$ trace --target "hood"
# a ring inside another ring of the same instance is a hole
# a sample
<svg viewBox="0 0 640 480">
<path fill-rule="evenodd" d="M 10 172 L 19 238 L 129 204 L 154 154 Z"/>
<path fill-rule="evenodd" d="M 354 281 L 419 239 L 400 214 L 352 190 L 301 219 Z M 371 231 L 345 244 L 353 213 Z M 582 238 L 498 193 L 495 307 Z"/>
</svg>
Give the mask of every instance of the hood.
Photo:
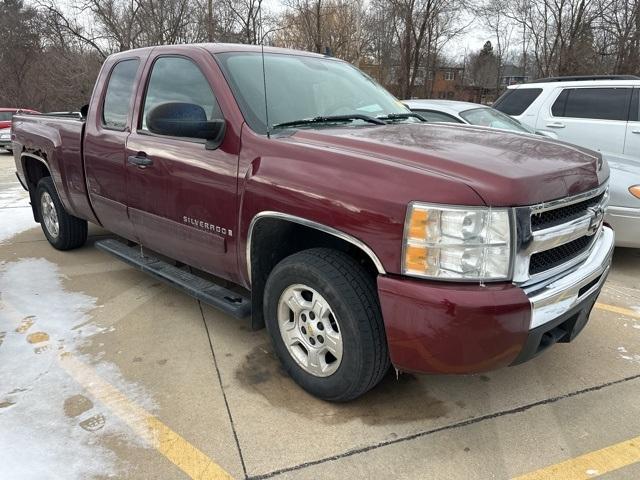
<svg viewBox="0 0 640 480">
<path fill-rule="evenodd" d="M 595 188 L 608 178 L 608 168 L 599 153 L 564 143 L 533 136 L 468 125 L 422 124 L 399 124 L 374 127 L 317 129 L 298 130 L 288 140 L 293 142 L 313 144 L 329 150 L 354 153 L 412 168 L 417 172 L 426 171 L 433 175 L 454 178 L 466 184 L 480 195 L 488 206 L 510 206 L 529 205 L 577 194 Z"/>
</svg>

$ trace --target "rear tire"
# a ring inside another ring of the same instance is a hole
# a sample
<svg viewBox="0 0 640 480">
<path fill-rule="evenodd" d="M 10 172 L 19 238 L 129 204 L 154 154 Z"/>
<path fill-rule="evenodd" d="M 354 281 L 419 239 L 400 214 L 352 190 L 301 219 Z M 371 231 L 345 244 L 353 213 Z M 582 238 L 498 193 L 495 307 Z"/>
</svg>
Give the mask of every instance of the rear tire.
<svg viewBox="0 0 640 480">
<path fill-rule="evenodd" d="M 323 248 L 316 248 L 296 253 L 282 260 L 272 271 L 267 281 L 264 298 L 266 324 L 276 353 L 288 373 L 300 386 L 313 395 L 328 401 L 343 402 L 357 398 L 378 384 L 388 370 L 390 363 L 384 327 L 374 279 L 353 258 L 342 252 Z"/>
<path fill-rule="evenodd" d="M 68 250 L 77 248 L 83 246 L 87 240 L 88 232 L 87 221 L 68 214 L 65 210 L 58 196 L 51 177 L 44 177 L 38 183 L 35 196 L 42 229 L 47 239 L 52 246 L 59 250 Z"/>
</svg>

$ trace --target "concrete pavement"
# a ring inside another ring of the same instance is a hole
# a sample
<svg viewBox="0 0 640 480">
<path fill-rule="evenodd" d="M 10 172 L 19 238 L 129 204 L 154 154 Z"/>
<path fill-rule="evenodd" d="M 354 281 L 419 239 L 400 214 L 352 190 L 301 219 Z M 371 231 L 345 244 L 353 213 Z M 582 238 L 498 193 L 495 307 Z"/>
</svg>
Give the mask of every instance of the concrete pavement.
<svg viewBox="0 0 640 480">
<path fill-rule="evenodd" d="M 640 436 L 640 250 L 617 249 L 612 273 L 587 328 L 573 344 L 560 345 L 527 364 L 483 375 L 434 377 L 390 374 L 378 388 L 353 403 L 338 405 L 318 401 L 298 388 L 282 371 L 274 357 L 265 331 L 251 332 L 248 322 L 237 321 L 131 268 L 92 247 L 93 242 L 109 233 L 92 227 L 88 244 L 75 252 L 58 252 L 47 244 L 38 224 L 33 223 L 26 197 L 16 186 L 11 157 L 0 153 L 0 461 L 11 478 L 125 478 L 129 479 L 232 478 L 512 478 Z M 609 472 L 587 467 L 584 478 L 605 474 L 607 478 L 640 478 L 639 462 Z"/>
</svg>

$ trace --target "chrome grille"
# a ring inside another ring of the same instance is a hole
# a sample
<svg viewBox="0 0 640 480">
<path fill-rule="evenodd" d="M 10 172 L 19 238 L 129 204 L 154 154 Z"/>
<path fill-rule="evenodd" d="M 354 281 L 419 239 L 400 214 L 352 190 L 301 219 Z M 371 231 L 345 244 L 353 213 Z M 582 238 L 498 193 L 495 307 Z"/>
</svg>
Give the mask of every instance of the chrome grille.
<svg viewBox="0 0 640 480">
<path fill-rule="evenodd" d="M 517 237 L 513 277 L 514 284 L 531 285 L 565 272 L 585 259 L 589 254 L 599 233 L 602 229 L 602 218 L 608 198 L 607 183 L 597 189 L 567 198 L 528 207 L 519 207 L 515 209 Z"/>
<path fill-rule="evenodd" d="M 590 246 L 592 238 L 589 236 L 584 236 L 573 241 L 545 251 L 531 255 L 529 270 L 530 275 L 535 275 L 563 264 L 584 252 Z"/>
<path fill-rule="evenodd" d="M 580 202 L 561 207 L 533 214 L 531 217 L 531 225 L 533 231 L 544 229 L 570 221 L 586 214 L 588 208 L 597 205 L 603 200 L 604 192 L 594 197 Z"/>
</svg>

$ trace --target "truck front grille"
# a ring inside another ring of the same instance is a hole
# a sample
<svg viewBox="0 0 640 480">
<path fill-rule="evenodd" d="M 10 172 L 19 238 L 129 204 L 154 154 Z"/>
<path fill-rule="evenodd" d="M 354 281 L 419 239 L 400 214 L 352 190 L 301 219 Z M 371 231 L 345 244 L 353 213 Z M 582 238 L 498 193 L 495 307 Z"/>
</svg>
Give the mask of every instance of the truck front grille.
<svg viewBox="0 0 640 480">
<path fill-rule="evenodd" d="M 604 192 L 596 196 L 580 202 L 557 208 L 539 213 L 534 213 L 531 217 L 531 226 L 533 231 L 544 229 L 564 223 L 580 217 L 586 214 L 588 208 L 599 204 L 603 200 Z"/>
<path fill-rule="evenodd" d="M 560 274 L 578 264 L 588 256 L 602 228 L 602 221 L 608 197 L 607 185 L 603 184 L 597 189 L 567 198 L 528 207 L 519 207 L 515 210 L 517 230 L 518 246 L 515 257 L 513 279 L 514 283 L 525 286 L 535 284 Z"/>
<path fill-rule="evenodd" d="M 535 275 L 563 264 L 585 252 L 590 245 L 593 238 L 592 236 L 584 236 L 573 241 L 545 251 L 533 254 L 530 259 L 529 271 L 530 275 Z"/>
</svg>

